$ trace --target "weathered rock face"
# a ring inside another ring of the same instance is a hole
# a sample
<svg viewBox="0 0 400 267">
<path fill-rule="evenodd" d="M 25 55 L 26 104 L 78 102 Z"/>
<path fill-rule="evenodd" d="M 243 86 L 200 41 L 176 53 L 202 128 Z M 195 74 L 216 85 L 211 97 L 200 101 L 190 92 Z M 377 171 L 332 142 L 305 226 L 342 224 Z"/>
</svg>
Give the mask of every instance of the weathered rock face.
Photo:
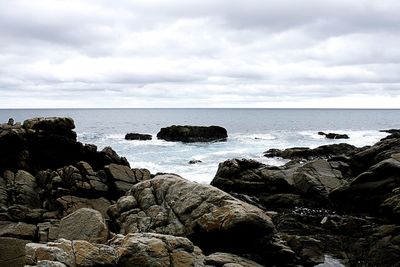
<svg viewBox="0 0 400 267">
<path fill-rule="evenodd" d="M 84 160 L 97 170 L 107 164 L 114 163 L 125 165 L 129 165 L 125 158 L 121 158 L 108 147 L 99 153 L 96 147 L 92 145 L 85 146 L 76 140 L 76 133 L 72 130 L 75 128 L 74 121 L 70 118 L 61 118 L 51 117 L 49 118 L 35 118 L 24 121 L 23 125 L 17 123 L 13 125 L 3 124 L 0 127 L 0 174 L 6 170 L 16 171 L 20 169 L 28 171 L 34 174 L 39 170 L 54 169 L 73 164 L 79 161 Z"/>
<path fill-rule="evenodd" d="M 0 238 L 0 266 L 13 266 L 17 267 L 26 265 L 25 264 L 25 245 L 29 242 L 27 241 L 13 238 L 1 237 Z"/>
<path fill-rule="evenodd" d="M 244 200 L 250 203 L 253 203 L 235 194 L 240 194 L 250 196 L 252 201 L 268 209 L 275 209 L 286 208 L 289 206 L 310 206 L 321 205 L 320 200 L 328 201 L 328 195 L 334 189 L 344 184 L 345 181 L 340 170 L 341 166 L 338 162 L 330 162 L 323 160 L 316 160 L 302 165 L 290 163 L 282 167 L 268 166 L 252 160 L 239 160 L 235 159 L 226 161 L 220 164 L 215 177 L 211 184 Z"/>
<path fill-rule="evenodd" d="M 173 125 L 173 126 L 162 128 L 157 135 L 157 139 L 162 139 L 168 141 L 179 141 L 188 143 L 193 142 L 203 142 L 222 141 L 226 141 L 227 137 L 228 137 L 226 129 L 222 127 L 218 126 L 208 126 L 210 127 L 202 126 L 181 126 Z"/>
<path fill-rule="evenodd" d="M 393 154 L 400 153 L 400 138 L 392 138 L 383 140 L 370 147 L 367 147 L 352 156 L 350 161 L 352 170 L 354 175 L 357 175 L 363 172 L 367 171 L 367 169 L 376 164 L 382 161 L 382 160 L 389 159 Z"/>
<path fill-rule="evenodd" d="M 268 246 L 275 231 L 270 219 L 262 210 L 238 200 L 223 192 L 211 186 L 193 183 L 175 175 L 159 175 L 150 180 L 139 183 L 133 186 L 127 196 L 121 198 L 109 211 L 110 217 L 116 221 L 122 234 L 141 232 L 153 232 L 172 235 L 189 237 L 192 241 L 206 251 L 230 251 L 236 253 L 257 254 L 261 257 L 266 256 Z"/>
<path fill-rule="evenodd" d="M 132 133 L 128 133 L 125 135 L 125 139 L 128 140 L 152 140 L 152 135 L 148 134 Z"/>
<path fill-rule="evenodd" d="M 205 258 L 205 264 L 208 266 L 216 266 L 235 267 L 261 267 L 263 266 L 255 262 L 238 256 L 233 254 L 217 252 L 210 255 Z"/>
<path fill-rule="evenodd" d="M 375 213 L 378 211 L 382 202 L 389 197 L 393 190 L 400 186 L 400 154 L 393 154 L 391 158 L 383 160 L 380 162 L 370 167 L 367 171 L 360 174 L 350 182 L 348 186 L 341 187 L 331 193 L 331 197 L 335 202 L 343 206 L 355 208 L 359 210 L 368 211 Z"/>
<path fill-rule="evenodd" d="M 310 160 L 318 158 L 331 158 L 335 156 L 346 156 L 352 153 L 356 150 L 356 147 L 352 145 L 344 143 L 339 144 L 325 145 L 312 149 L 305 147 L 298 147 L 290 148 L 282 150 L 276 149 L 271 149 L 265 152 L 264 151 L 264 156 L 269 157 L 281 157 L 281 158 L 294 160 L 299 159 L 303 159 Z"/>
<path fill-rule="evenodd" d="M 331 167 L 333 166 L 327 161 L 323 160 L 317 160 L 305 164 L 297 169 L 294 174 L 293 178 L 295 187 L 304 194 L 309 196 L 318 200 L 327 200 L 330 192 L 346 183 L 340 171 Z"/>
<path fill-rule="evenodd" d="M 105 243 L 108 239 L 109 234 L 107 226 L 103 217 L 99 211 L 87 208 L 82 208 L 61 219 L 59 228 L 59 232 L 58 237 L 70 240 L 84 240 L 95 243 Z"/>
<path fill-rule="evenodd" d="M 180 237 L 148 233 L 142 233 L 138 234 L 129 234 L 125 236 L 120 235 L 111 240 L 109 245 L 94 244 L 81 240 L 71 241 L 63 239 L 45 244 L 39 244 L 31 243 L 26 245 L 26 263 L 30 265 L 39 266 L 40 262 L 45 260 L 53 262 L 51 264 L 61 263 L 67 266 L 102 266 L 137 267 L 170 266 L 181 267 L 192 266 L 199 267 L 204 266 L 204 256 L 199 248 L 195 247 L 188 239 Z"/>
<path fill-rule="evenodd" d="M 249 203 L 254 203 L 267 210 L 277 210 L 269 213 L 279 234 L 296 254 L 299 264 L 306 266 L 314 266 L 326 260 L 326 255 L 330 255 L 347 266 L 396 266 L 400 261 L 399 230 L 399 226 L 390 224 L 399 222 L 400 198 L 400 145 L 398 137 L 392 136 L 370 147 L 358 148 L 354 149 L 350 146 L 336 147 L 327 146 L 318 148 L 314 151 L 306 148 L 289 149 L 284 151 L 268 151 L 273 156 L 284 156 L 294 160 L 281 167 L 271 167 L 252 161 L 231 160 L 221 163 L 212 184 Z M 278 176 L 291 187 L 279 185 L 272 179 Z M 346 215 L 350 210 L 352 215 Z M 329 152 L 328 147 L 333 149 Z"/>
</svg>

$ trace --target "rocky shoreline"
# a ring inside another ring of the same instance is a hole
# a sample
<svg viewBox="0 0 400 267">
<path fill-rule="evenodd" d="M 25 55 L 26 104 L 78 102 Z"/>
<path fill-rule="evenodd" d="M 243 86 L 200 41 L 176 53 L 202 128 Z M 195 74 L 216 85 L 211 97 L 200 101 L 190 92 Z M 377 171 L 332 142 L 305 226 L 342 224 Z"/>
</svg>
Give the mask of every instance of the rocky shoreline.
<svg viewBox="0 0 400 267">
<path fill-rule="evenodd" d="M 85 145 L 77 141 L 72 118 L 35 118 L 18 125 L 12 121 L 0 125 L 0 266 L 180 266 L 315 266 L 330 257 L 337 259 L 345 266 L 400 266 L 400 137 L 396 131 L 373 146 L 358 148 L 345 144 L 323 146 L 315 149 L 301 148 L 267 151 L 265 156 L 291 159 L 285 166 L 268 166 L 252 160 L 231 159 L 221 163 L 210 186 L 191 182 L 175 174 L 152 174 L 146 169 L 130 168 L 128 161 L 108 147 L 99 152 L 94 145 Z M 201 137 L 198 133 L 201 129 L 195 129 L 194 133 L 185 137 L 184 142 L 207 141 L 211 136 Z M 168 130 L 163 138 L 173 141 L 182 128 Z M 228 136 L 224 129 L 216 128 L 216 139 L 222 140 Z"/>
</svg>

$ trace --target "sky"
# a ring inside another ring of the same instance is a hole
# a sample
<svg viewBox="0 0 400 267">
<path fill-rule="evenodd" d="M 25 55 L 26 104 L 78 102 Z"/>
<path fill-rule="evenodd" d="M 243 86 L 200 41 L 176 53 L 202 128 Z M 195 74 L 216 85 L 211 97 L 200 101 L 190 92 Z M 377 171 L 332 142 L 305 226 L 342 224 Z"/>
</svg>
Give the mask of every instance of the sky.
<svg viewBox="0 0 400 267">
<path fill-rule="evenodd" d="M 215 107 L 254 108 L 400 108 L 400 0 L 202 0 L 197 1 L 185 0 L 81 0 L 0 0 L 0 108 L 156 108 Z"/>
</svg>

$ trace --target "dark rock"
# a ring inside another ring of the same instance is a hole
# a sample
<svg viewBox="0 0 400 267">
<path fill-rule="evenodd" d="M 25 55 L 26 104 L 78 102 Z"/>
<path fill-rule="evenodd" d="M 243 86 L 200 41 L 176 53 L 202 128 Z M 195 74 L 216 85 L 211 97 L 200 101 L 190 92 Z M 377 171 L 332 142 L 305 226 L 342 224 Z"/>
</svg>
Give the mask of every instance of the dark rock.
<svg viewBox="0 0 400 267">
<path fill-rule="evenodd" d="M 126 159 L 120 157 L 110 148 L 105 148 L 102 152 L 98 152 L 96 147 L 92 145 L 85 146 L 76 140 L 76 134 L 73 130 L 75 126 L 74 121 L 70 118 L 35 118 L 24 121 L 23 127 L 19 122 L 12 126 L 4 124 L 0 125 L 0 173 L 6 170 L 16 171 L 21 169 L 29 172 L 35 175 L 39 170 L 55 169 L 81 161 L 87 161 L 96 171 L 109 163 L 115 163 L 125 165 L 129 165 Z"/>
<path fill-rule="evenodd" d="M 148 134 L 132 133 L 128 133 L 125 135 L 125 139 L 128 140 L 152 140 L 152 135 Z"/>
<path fill-rule="evenodd" d="M 384 200 L 380 206 L 381 209 L 383 214 L 388 218 L 392 220 L 397 223 L 400 223 L 400 188 L 396 188 L 398 189 L 392 190 L 396 192 L 393 196 L 391 196 Z"/>
<path fill-rule="evenodd" d="M 6 266 L 15 267 L 21 267 L 25 266 L 25 246 L 28 242 L 29 241 L 14 238 L 2 237 L 0 237 L 0 266 L 8 267 Z"/>
<path fill-rule="evenodd" d="M 202 163 L 202 161 L 200 160 L 191 160 L 187 163 L 192 164 Z"/>
<path fill-rule="evenodd" d="M 387 129 L 385 130 L 380 130 L 380 132 L 383 132 L 391 134 L 400 133 L 400 129 Z"/>
<path fill-rule="evenodd" d="M 343 207 L 355 209 L 359 211 L 367 211 L 375 214 L 379 209 L 381 203 L 390 196 L 392 192 L 395 188 L 400 187 L 400 154 L 393 154 L 391 158 L 383 160 L 380 162 L 370 167 L 367 171 L 362 173 L 352 180 L 348 185 L 338 188 L 332 192 L 330 196 L 332 200 Z"/>
<path fill-rule="evenodd" d="M 344 143 L 336 144 L 326 145 L 320 146 L 314 149 L 306 148 L 308 147 L 298 147 L 290 148 L 282 150 L 276 149 L 271 149 L 265 152 L 264 151 L 264 156 L 269 157 L 280 157 L 286 159 L 290 159 L 294 160 L 301 159 L 305 159 L 309 160 L 319 158 L 330 158 L 336 156 L 345 156 L 350 154 L 354 152 L 357 148 L 352 145 Z"/>
<path fill-rule="evenodd" d="M 349 136 L 347 134 L 343 134 L 331 133 L 318 132 L 319 135 L 324 135 L 326 138 L 331 139 L 349 139 Z"/>
<path fill-rule="evenodd" d="M 351 156 L 350 165 L 354 176 L 355 176 L 365 171 L 372 166 L 382 161 L 382 160 L 389 159 L 393 154 L 400 153 L 400 138 L 393 138 L 389 139 L 383 140 L 370 147 L 366 147 Z"/>
<path fill-rule="evenodd" d="M 0 237 L 12 237 L 21 239 L 32 240 L 34 239 L 36 235 L 37 227 L 36 225 L 29 224 L 21 222 L 0 221 Z"/>
<path fill-rule="evenodd" d="M 340 171 L 333 168 L 330 163 L 324 160 L 315 160 L 304 165 L 298 168 L 295 172 L 293 176 L 294 185 L 298 190 L 304 194 L 321 201 L 328 200 L 328 194 L 335 189 L 340 187 L 346 183 Z"/>
<path fill-rule="evenodd" d="M 224 191 L 229 192 L 241 193 L 249 195 L 257 195 L 265 193 L 291 193 L 295 192 L 293 178 L 293 174 L 297 166 L 293 168 L 286 169 L 285 167 L 267 166 L 257 161 L 245 159 L 241 160 L 237 159 L 228 160 L 219 164 L 217 172 L 211 184 L 212 185 Z"/>
<path fill-rule="evenodd" d="M 227 137 L 228 137 L 226 129 L 222 127 L 218 126 L 181 126 L 173 125 L 173 126 L 162 128 L 157 135 L 157 139 L 162 139 L 168 141 L 179 141 L 188 143 L 193 142 L 203 142 L 222 141 L 226 141 Z"/>
<path fill-rule="evenodd" d="M 14 119 L 13 118 L 9 118 L 8 123 L 7 121 L 7 125 L 12 126 L 14 126 Z"/>
</svg>

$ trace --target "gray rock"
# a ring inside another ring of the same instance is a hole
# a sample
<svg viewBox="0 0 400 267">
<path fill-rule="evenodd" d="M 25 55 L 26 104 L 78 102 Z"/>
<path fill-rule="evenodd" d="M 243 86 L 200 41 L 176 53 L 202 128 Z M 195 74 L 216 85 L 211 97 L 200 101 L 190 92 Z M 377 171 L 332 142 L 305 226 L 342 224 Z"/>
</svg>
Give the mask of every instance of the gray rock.
<svg viewBox="0 0 400 267">
<path fill-rule="evenodd" d="M 95 243 L 106 243 L 109 234 L 107 226 L 103 217 L 99 211 L 87 208 L 82 208 L 65 217 L 60 221 L 59 232 L 58 238 L 62 238 L 70 240 L 84 240 Z"/>
<path fill-rule="evenodd" d="M 217 252 L 210 255 L 206 257 L 204 261 L 206 265 L 216 266 L 220 266 L 229 267 L 227 266 L 236 267 L 261 267 L 263 266 L 255 262 L 236 255 L 228 253 Z"/>
<path fill-rule="evenodd" d="M 22 239 L 33 240 L 36 234 L 37 227 L 34 225 L 21 222 L 0 221 L 0 237 L 13 237 Z"/>
<path fill-rule="evenodd" d="M 138 233 L 125 236 L 120 235 L 111 240 L 109 245 L 95 244 L 82 240 L 72 241 L 62 239 L 45 244 L 40 244 L 30 243 L 26 245 L 26 263 L 31 265 L 38 266 L 44 261 L 48 261 L 49 266 L 64 266 L 54 264 L 59 263 L 69 266 L 101 266 L 140 267 L 167 266 L 184 267 L 189 266 L 200 267 L 204 266 L 204 256 L 199 248 L 195 247 L 187 238 L 164 235 L 147 233 Z"/>
<path fill-rule="evenodd" d="M 56 200 L 56 202 L 62 206 L 62 210 L 63 216 L 66 216 L 82 208 L 88 208 L 96 210 L 100 212 L 104 218 L 108 218 L 107 211 L 107 210 L 111 204 L 111 202 L 105 198 L 90 199 L 77 197 L 75 196 L 67 195 L 61 197 Z"/>
<path fill-rule="evenodd" d="M 109 214 L 117 222 L 122 234 L 142 232 L 152 232 L 171 235 L 188 237 L 202 248 L 208 251 L 217 251 L 221 249 L 234 252 L 252 252 L 259 253 L 266 249 L 265 244 L 271 242 L 271 236 L 275 234 L 275 229 L 269 217 L 260 209 L 234 198 L 226 193 L 211 186 L 190 182 L 176 175 L 158 175 L 152 179 L 134 185 L 131 190 L 114 205 L 110 207 Z"/>
<path fill-rule="evenodd" d="M 109 165 L 104 168 L 111 179 L 120 181 L 133 184 L 137 182 L 135 176 L 135 174 L 132 170 L 132 169 L 127 166 L 114 164 Z"/>
<path fill-rule="evenodd" d="M 304 165 L 298 168 L 294 174 L 293 178 L 295 186 L 299 191 L 313 198 L 324 200 L 327 200 L 330 192 L 346 183 L 340 171 L 332 168 L 331 164 L 324 160 L 315 160 Z"/>
</svg>

